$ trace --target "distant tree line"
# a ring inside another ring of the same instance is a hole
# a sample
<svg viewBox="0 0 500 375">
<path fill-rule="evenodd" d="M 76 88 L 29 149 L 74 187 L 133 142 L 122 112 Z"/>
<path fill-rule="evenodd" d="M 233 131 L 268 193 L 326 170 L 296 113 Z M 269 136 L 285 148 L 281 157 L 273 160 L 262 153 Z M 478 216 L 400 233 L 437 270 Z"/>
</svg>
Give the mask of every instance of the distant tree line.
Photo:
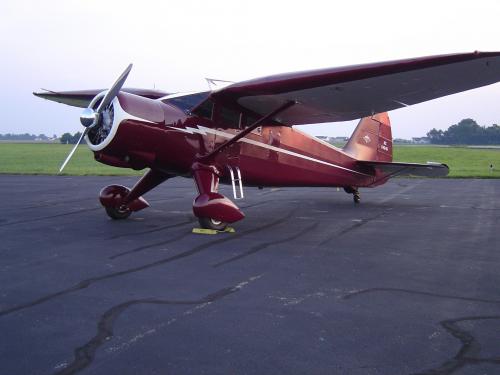
<svg viewBox="0 0 500 375">
<path fill-rule="evenodd" d="M 78 141 L 82 133 L 80 132 L 78 132 L 73 135 L 72 135 L 69 133 L 65 133 L 61 136 L 60 141 L 63 144 L 76 144 Z"/>
<path fill-rule="evenodd" d="M 38 135 L 26 133 L 22 134 L 14 134 L 9 133 L 5 134 L 0 134 L 0 140 L 5 141 L 30 141 L 41 140 L 46 141 L 57 138 L 56 134 L 51 138 L 47 136 L 44 134 L 40 134 Z"/>
<path fill-rule="evenodd" d="M 433 129 L 426 134 L 432 144 L 452 144 L 475 145 L 485 145 L 500 144 L 500 126 L 496 124 L 489 127 L 480 126 L 472 119 L 468 118 L 462 120 L 457 124 L 451 126 L 445 131 Z"/>
<path fill-rule="evenodd" d="M 40 134 L 38 135 L 26 133 L 22 134 L 14 134 L 9 133 L 5 134 L 0 134 L 0 141 L 10 141 L 14 142 L 19 141 L 51 141 L 59 139 L 55 133 L 52 137 L 49 137 L 44 134 Z M 65 133 L 59 138 L 60 142 L 63 144 L 76 144 L 81 135 L 81 132 L 74 133 L 76 134 Z"/>
<path fill-rule="evenodd" d="M 438 130 L 434 128 L 426 134 L 432 144 L 448 144 L 479 145 L 500 145 L 500 126 L 496 124 L 488 127 L 478 125 L 473 119 L 468 118 L 462 120 L 457 124 L 450 126 L 446 131 Z M 56 134 L 51 138 L 43 134 L 36 135 L 27 133 L 21 134 L 14 134 L 9 133 L 5 134 L 0 134 L 0 141 L 47 141 L 57 139 Z M 81 131 L 74 134 L 64 133 L 60 138 L 61 144 L 76 144 L 81 135 Z"/>
</svg>

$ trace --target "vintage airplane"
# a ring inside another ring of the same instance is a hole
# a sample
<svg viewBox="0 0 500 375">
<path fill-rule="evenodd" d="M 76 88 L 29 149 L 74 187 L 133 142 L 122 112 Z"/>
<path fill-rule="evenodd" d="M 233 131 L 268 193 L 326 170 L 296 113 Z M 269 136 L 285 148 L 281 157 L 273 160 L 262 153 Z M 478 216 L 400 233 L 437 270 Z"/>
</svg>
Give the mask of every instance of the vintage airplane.
<svg viewBox="0 0 500 375">
<path fill-rule="evenodd" d="M 85 129 L 82 134 L 98 162 L 117 167 L 148 170 L 132 189 L 118 185 L 107 186 L 100 191 L 100 201 L 112 219 L 125 219 L 133 212 L 149 206 L 142 195 L 168 179 L 176 176 L 193 177 L 198 191 L 192 210 L 203 228 L 222 230 L 228 224 L 242 219 L 244 215 L 232 201 L 218 192 L 218 182 L 232 184 L 235 199 L 243 198 L 243 186 L 272 187 L 308 186 L 342 187 L 353 196 L 356 203 L 360 200 L 358 188 L 378 186 L 397 175 L 442 176 L 448 174 L 448 166 L 437 163 L 420 164 L 392 162 L 392 139 L 388 111 L 459 92 L 495 83 L 500 80 L 500 52 L 443 55 L 353 66 L 281 74 L 232 84 L 223 88 L 204 92 L 170 94 L 155 90 L 121 89 L 133 65 L 126 69 L 109 90 L 96 90 L 61 92 L 47 91 L 33 94 L 46 99 L 84 108 L 80 120 Z M 295 129 L 293 125 L 353 120 L 362 118 L 345 147 L 338 148 Z M 74 153 L 77 143 L 62 165 L 61 171 Z"/>
</svg>

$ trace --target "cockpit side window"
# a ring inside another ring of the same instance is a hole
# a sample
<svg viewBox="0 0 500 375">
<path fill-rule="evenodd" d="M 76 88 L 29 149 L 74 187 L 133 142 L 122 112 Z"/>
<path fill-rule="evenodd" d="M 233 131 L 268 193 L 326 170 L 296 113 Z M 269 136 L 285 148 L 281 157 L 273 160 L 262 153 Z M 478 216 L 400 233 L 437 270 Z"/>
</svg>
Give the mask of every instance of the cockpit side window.
<svg viewBox="0 0 500 375">
<path fill-rule="evenodd" d="M 177 96 L 173 95 L 169 99 L 169 97 L 162 99 L 162 103 L 163 102 L 167 104 L 173 105 L 179 108 L 187 114 L 190 114 L 191 110 L 197 106 L 206 99 L 207 99 L 211 91 L 202 92 L 198 93 L 182 95 Z"/>
<path fill-rule="evenodd" d="M 212 120 L 213 116 L 214 103 L 209 99 L 210 100 L 206 100 L 197 107 L 195 111 L 195 114 L 200 117 Z"/>
</svg>

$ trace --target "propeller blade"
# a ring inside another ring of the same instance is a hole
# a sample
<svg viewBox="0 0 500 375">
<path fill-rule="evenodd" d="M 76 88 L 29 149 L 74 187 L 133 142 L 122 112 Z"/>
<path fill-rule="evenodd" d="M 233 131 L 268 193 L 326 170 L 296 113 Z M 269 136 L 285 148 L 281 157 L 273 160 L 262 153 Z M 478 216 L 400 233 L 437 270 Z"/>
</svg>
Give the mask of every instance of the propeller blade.
<svg viewBox="0 0 500 375">
<path fill-rule="evenodd" d="M 129 65 L 107 92 L 104 97 L 96 111 L 97 113 L 101 113 L 111 102 L 119 92 L 128 76 L 131 70 L 133 65 L 129 63 Z"/>
<path fill-rule="evenodd" d="M 61 173 L 75 152 L 78 147 L 78 146 L 84 137 L 87 133 L 89 129 L 90 128 L 86 128 L 80 137 L 78 141 L 69 154 L 63 163 L 60 168 L 59 173 Z"/>
</svg>

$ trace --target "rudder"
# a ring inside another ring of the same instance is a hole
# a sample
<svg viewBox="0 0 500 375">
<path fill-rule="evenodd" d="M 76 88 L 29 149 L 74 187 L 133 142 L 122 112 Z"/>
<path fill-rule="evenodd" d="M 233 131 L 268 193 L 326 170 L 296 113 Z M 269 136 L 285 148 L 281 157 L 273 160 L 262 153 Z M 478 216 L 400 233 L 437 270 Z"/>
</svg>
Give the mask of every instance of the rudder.
<svg viewBox="0 0 500 375">
<path fill-rule="evenodd" d="M 358 160 L 392 162 L 392 135 L 390 121 L 387 111 L 368 117 L 362 118 L 357 126 L 348 142 L 344 147 L 343 150 Z"/>
</svg>

